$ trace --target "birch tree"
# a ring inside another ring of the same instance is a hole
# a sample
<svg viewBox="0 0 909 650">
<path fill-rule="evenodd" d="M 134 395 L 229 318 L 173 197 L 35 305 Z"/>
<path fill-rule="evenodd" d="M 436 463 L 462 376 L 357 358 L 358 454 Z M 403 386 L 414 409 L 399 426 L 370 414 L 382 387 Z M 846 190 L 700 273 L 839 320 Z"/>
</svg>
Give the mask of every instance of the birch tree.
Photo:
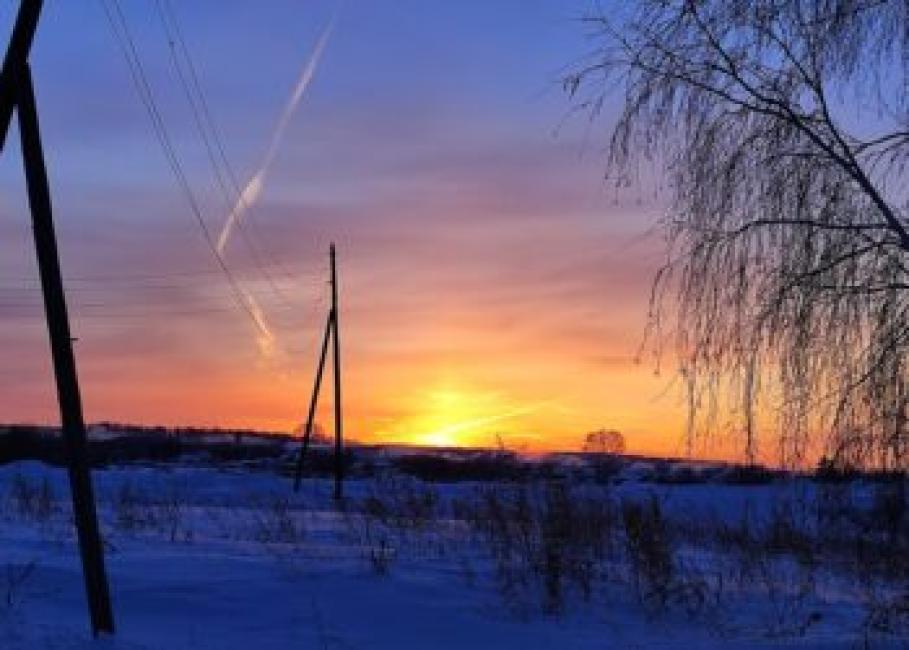
<svg viewBox="0 0 909 650">
<path fill-rule="evenodd" d="M 690 395 L 691 436 L 729 415 L 750 459 L 757 454 L 760 424 L 772 418 L 772 438 L 783 463 L 800 463 L 818 446 L 836 463 L 902 469 L 907 468 L 909 387 L 909 226 L 907 208 L 906 162 L 909 155 L 909 2 L 902 0 L 641 0 L 588 16 L 597 44 L 595 55 L 565 81 L 578 105 L 596 113 L 621 98 L 620 112 L 611 133 L 608 161 L 611 175 L 625 183 L 643 162 L 660 164 L 667 179 L 670 206 L 661 224 L 668 241 L 669 261 L 655 278 L 652 311 L 656 340 L 674 347 Z"/>
</svg>

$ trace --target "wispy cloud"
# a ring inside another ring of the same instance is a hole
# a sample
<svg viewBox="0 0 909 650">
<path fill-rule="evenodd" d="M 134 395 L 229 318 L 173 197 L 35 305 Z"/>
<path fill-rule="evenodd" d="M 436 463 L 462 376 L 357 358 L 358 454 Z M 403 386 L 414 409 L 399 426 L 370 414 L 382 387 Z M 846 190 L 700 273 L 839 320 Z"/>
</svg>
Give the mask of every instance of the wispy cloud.
<svg viewBox="0 0 909 650">
<path fill-rule="evenodd" d="M 261 194 L 268 173 L 294 114 L 312 82 L 318 69 L 323 53 L 327 46 L 334 28 L 335 17 L 333 17 L 322 32 L 311 55 L 305 64 L 281 115 L 278 120 L 272 133 L 267 150 L 258 169 L 249 180 L 238 198 L 234 207 L 228 215 L 218 238 L 217 245 L 218 252 L 223 255 L 234 229 L 246 213 L 256 202 Z"/>
<path fill-rule="evenodd" d="M 537 412 L 551 405 L 551 402 L 541 402 L 539 403 L 512 409 L 501 413 L 460 421 L 431 432 L 431 437 L 444 437 L 459 433 L 479 427 L 532 414 Z"/>
</svg>

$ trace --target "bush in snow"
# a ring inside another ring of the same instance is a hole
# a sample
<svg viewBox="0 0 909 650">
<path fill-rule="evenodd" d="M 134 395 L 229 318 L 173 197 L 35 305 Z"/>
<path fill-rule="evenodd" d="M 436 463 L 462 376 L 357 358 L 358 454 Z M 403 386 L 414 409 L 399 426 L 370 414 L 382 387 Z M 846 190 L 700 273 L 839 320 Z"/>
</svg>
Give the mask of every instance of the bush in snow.
<svg viewBox="0 0 909 650">
<path fill-rule="evenodd" d="M 39 483 L 34 483 L 21 474 L 16 474 L 12 480 L 8 497 L 14 512 L 20 516 L 27 519 L 40 522 L 46 522 L 52 517 L 56 509 L 54 492 L 49 481 L 45 476 Z"/>
</svg>

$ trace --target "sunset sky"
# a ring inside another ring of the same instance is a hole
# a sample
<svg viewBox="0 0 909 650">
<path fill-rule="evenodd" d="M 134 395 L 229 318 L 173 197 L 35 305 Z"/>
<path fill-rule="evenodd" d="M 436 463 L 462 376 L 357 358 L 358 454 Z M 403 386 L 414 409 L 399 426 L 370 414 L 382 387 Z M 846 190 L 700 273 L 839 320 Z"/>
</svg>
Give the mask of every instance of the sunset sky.
<svg viewBox="0 0 909 650">
<path fill-rule="evenodd" d="M 422 0 L 193 1 L 173 3 L 229 160 L 243 186 L 259 169 L 285 105 L 308 64 L 313 75 L 279 142 L 245 225 L 228 243 L 224 255 L 240 286 L 260 306 L 270 341 L 236 303 L 159 145 L 100 2 L 48 1 L 32 57 L 87 420 L 292 430 L 304 419 L 327 303 L 327 248 L 335 240 L 340 260 L 344 405 L 350 435 L 370 441 L 489 445 L 499 436 L 511 447 L 531 449 L 577 448 L 586 432 L 604 427 L 622 430 L 632 451 L 680 454 L 684 414 L 670 359 L 659 377 L 651 360 L 634 363 L 645 322 L 649 282 L 661 259 L 660 243 L 647 233 L 662 209 L 652 186 L 617 193 L 602 177 L 610 109 L 598 123 L 573 113 L 558 80 L 592 47 L 579 20 L 590 0 L 509 0 L 457 2 Z M 57 412 L 16 136 L 0 161 L 0 421 L 56 422 Z M 218 233 L 234 202 L 219 187 L 175 70 L 154 0 L 120 1 L 166 127 L 211 232 Z M 15 6 L 0 3 L 0 21 L 9 26 Z M 330 425 L 327 398 L 319 420 Z M 318 66 L 312 56 L 322 38 Z"/>
</svg>

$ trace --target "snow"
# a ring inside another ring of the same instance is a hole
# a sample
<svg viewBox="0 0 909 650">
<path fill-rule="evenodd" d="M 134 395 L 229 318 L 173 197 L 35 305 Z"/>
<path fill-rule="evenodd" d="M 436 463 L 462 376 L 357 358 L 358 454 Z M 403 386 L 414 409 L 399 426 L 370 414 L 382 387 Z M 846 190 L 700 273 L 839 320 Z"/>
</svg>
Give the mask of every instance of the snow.
<svg viewBox="0 0 909 650">
<path fill-rule="evenodd" d="M 327 648 L 334 649 L 469 648 L 570 649 L 601 648 L 854 648 L 864 643 L 861 605 L 850 591 L 831 578 L 819 592 L 824 618 L 804 634 L 776 633 L 765 625 L 693 618 L 677 610 L 657 617 L 643 610 L 626 585 L 609 584 L 589 602 L 574 598 L 558 616 L 504 602 L 477 548 L 455 545 L 465 526 L 449 518 L 433 522 L 428 530 L 410 540 L 394 537 L 380 550 L 391 558 L 384 572 L 351 526 L 351 513 L 334 510 L 328 481 L 309 479 L 302 494 L 292 495 L 289 479 L 267 472 L 190 467 L 144 467 L 112 468 L 94 473 L 107 550 L 107 563 L 117 627 L 115 637 L 96 641 L 89 635 L 80 568 L 68 511 L 66 473 L 32 461 L 0 466 L 0 649 L 230 649 Z M 702 485 L 647 485 L 628 480 L 613 488 L 617 495 L 636 499 L 656 493 L 671 511 L 695 518 L 736 518 L 747 508 L 765 513 L 786 494 L 812 499 L 815 487 L 804 482 L 750 486 Z M 16 513 L 8 498 L 14 482 L 24 479 L 37 485 L 47 477 L 55 497 L 55 514 L 37 521 Z M 122 498 L 127 485 L 160 510 L 160 523 L 132 528 L 117 524 L 117 500 Z M 380 493 L 387 485 L 363 478 L 346 485 L 352 501 Z M 445 501 L 472 493 L 477 484 L 434 486 Z M 751 622 L 775 615 L 779 603 L 754 601 Z M 872 639 L 872 647 L 908 647 L 909 638 L 886 634 Z M 12 578 L 33 563 L 33 572 L 18 586 L 10 588 Z M 289 522 L 300 529 L 277 530 L 272 525 Z"/>
</svg>

